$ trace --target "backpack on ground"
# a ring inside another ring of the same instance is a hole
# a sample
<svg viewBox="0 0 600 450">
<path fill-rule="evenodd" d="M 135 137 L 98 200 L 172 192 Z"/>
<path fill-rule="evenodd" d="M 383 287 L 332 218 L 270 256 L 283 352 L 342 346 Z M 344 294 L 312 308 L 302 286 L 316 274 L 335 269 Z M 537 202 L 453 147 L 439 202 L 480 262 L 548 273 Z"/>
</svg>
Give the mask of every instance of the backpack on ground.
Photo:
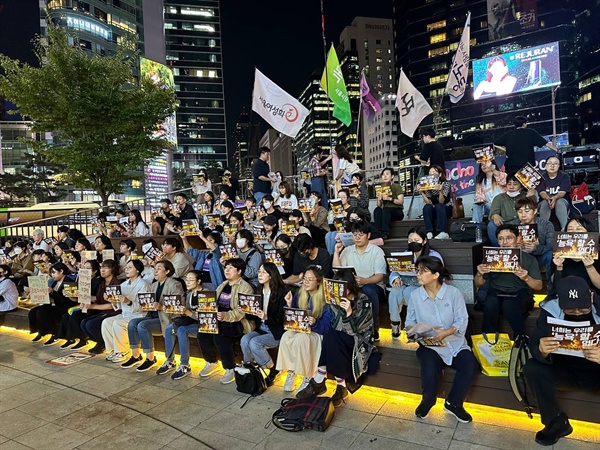
<svg viewBox="0 0 600 450">
<path fill-rule="evenodd" d="M 529 338 L 525 335 L 520 335 L 515 338 L 514 344 L 511 352 L 509 364 L 509 372 L 508 377 L 511 388 L 515 396 L 522 406 L 530 419 L 533 418 L 532 413 L 537 406 L 535 394 L 532 389 L 528 386 L 527 381 L 523 372 L 523 368 L 527 361 L 532 357 L 529 348 Z"/>
<path fill-rule="evenodd" d="M 245 363 L 242 365 L 235 367 L 234 374 L 237 391 L 243 393 L 248 394 L 249 396 L 239 409 L 243 408 L 251 398 L 261 395 L 267 388 L 265 377 L 263 375 L 264 370 L 254 363 Z"/>
<path fill-rule="evenodd" d="M 334 416 L 335 410 L 330 397 L 324 397 L 310 396 L 302 399 L 290 398 L 286 398 L 282 400 L 281 407 L 273 413 L 272 422 L 278 428 L 288 431 L 300 431 L 304 429 L 311 429 L 323 432 L 328 428 Z"/>
</svg>

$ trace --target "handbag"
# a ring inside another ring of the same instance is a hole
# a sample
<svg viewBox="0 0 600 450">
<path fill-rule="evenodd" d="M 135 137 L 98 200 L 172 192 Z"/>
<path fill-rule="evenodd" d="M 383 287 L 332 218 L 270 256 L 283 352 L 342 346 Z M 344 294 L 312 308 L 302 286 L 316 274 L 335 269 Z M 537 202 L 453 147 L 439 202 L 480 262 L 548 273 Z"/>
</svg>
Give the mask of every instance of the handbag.
<svg viewBox="0 0 600 450">
<path fill-rule="evenodd" d="M 476 242 L 476 235 L 477 223 L 471 222 L 451 222 L 449 229 L 449 234 L 451 238 L 454 242 Z M 483 223 L 479 223 L 482 233 L 483 244 L 489 244 L 490 242 L 487 233 L 487 223 L 481 222 Z"/>
<path fill-rule="evenodd" d="M 595 200 L 589 193 L 587 185 L 585 182 L 582 182 L 580 186 L 572 186 L 570 195 L 571 199 L 570 205 L 570 211 L 572 215 L 580 216 L 584 214 L 587 214 L 596 209 L 596 204 Z"/>
<path fill-rule="evenodd" d="M 263 374 L 264 370 L 254 363 L 242 363 L 244 364 L 234 367 L 234 374 L 237 392 L 248 394 L 249 396 L 239 409 L 243 408 L 251 398 L 262 394 L 267 388 L 265 377 Z"/>
<path fill-rule="evenodd" d="M 179 315 L 174 317 L 173 317 L 171 321 L 175 326 L 179 327 L 183 327 L 195 324 L 197 323 L 197 321 L 190 317 L 186 315 Z"/>
<path fill-rule="evenodd" d="M 513 343 L 507 333 L 501 333 L 496 332 L 494 336 L 494 340 L 490 342 L 489 335 L 485 333 L 478 335 L 473 335 L 472 338 L 473 345 L 472 349 L 475 357 L 481 365 L 482 373 L 487 376 L 500 377 L 508 376 L 510 359 Z"/>
<path fill-rule="evenodd" d="M 281 407 L 274 412 L 272 418 L 272 423 L 277 427 L 284 430 L 296 432 L 305 429 L 311 429 L 323 432 L 327 429 L 334 417 L 335 410 L 330 397 L 324 397 L 310 396 L 302 399 L 292 398 L 287 398 L 282 400 Z"/>
</svg>

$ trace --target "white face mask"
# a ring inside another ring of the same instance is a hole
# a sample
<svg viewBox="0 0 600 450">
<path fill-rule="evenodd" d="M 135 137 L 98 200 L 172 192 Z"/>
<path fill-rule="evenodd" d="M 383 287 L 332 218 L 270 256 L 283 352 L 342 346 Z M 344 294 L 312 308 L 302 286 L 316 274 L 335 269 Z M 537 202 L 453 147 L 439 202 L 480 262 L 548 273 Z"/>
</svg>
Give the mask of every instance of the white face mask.
<svg viewBox="0 0 600 450">
<path fill-rule="evenodd" d="M 16 255 L 20 255 L 18 254 L 22 253 L 22 248 L 20 247 L 15 247 L 14 250 L 14 254 Z"/>
<path fill-rule="evenodd" d="M 506 193 L 509 197 L 513 198 L 518 196 L 521 192 L 520 189 L 519 191 L 513 192 L 511 192 L 507 191 Z"/>
<path fill-rule="evenodd" d="M 240 239 L 236 239 L 236 247 L 240 249 L 245 247 L 246 245 L 247 240 L 244 238 L 238 238 Z"/>
<path fill-rule="evenodd" d="M 272 204 L 269 202 L 264 202 L 263 205 L 265 209 L 266 210 L 270 209 L 270 208 Z"/>
</svg>

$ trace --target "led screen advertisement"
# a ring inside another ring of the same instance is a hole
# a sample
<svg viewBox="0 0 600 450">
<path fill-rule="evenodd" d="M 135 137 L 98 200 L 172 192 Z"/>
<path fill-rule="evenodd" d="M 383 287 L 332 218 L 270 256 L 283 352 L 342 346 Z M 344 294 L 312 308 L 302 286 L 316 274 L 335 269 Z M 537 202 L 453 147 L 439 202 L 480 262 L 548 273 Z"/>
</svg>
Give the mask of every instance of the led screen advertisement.
<svg viewBox="0 0 600 450">
<path fill-rule="evenodd" d="M 474 88 L 474 100 L 499 97 L 515 93 L 521 93 L 555 86 L 560 84 L 560 59 L 558 41 L 538 46 L 527 48 L 512 52 L 472 61 Z"/>
<path fill-rule="evenodd" d="M 518 35 L 528 31 L 532 31 L 538 29 L 537 10 L 537 0 L 487 0 L 487 9 L 489 40 L 492 41 Z"/>
</svg>

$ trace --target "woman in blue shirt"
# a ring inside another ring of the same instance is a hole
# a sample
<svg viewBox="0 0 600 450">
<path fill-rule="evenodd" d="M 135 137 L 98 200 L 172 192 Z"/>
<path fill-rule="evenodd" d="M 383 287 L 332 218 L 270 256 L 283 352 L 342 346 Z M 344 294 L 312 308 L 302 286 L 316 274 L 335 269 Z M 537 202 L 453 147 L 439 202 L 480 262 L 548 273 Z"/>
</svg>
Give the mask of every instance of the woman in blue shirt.
<svg viewBox="0 0 600 450">
<path fill-rule="evenodd" d="M 420 343 L 416 353 L 421 366 L 422 401 L 415 410 L 415 415 L 423 420 L 436 403 L 440 373 L 445 366 L 452 366 L 456 371 L 453 383 L 444 405 L 444 410 L 456 417 L 462 423 L 472 422 L 472 416 L 464 410 L 463 404 L 479 366 L 465 338 L 468 320 L 468 315 L 463 295 L 458 289 L 443 282 L 449 278 L 449 273 L 438 258 L 423 255 L 416 262 L 416 273 L 420 287 L 411 294 L 406 322 L 406 330 L 409 336 L 420 329 L 415 339 Z M 419 339 L 426 336 L 427 340 Z"/>
</svg>

